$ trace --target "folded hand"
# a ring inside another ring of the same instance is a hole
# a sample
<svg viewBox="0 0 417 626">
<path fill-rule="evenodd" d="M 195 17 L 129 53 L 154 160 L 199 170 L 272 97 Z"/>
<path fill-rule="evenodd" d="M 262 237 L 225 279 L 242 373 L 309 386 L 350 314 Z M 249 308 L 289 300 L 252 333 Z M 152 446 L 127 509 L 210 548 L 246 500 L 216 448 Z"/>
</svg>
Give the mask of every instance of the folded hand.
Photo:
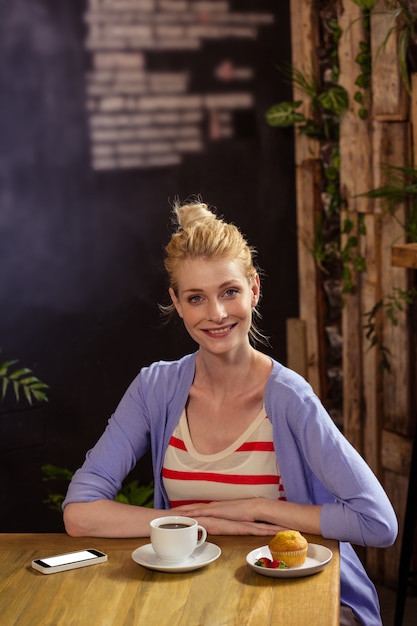
<svg viewBox="0 0 417 626">
<path fill-rule="evenodd" d="M 258 519 L 256 515 L 256 508 L 257 498 L 247 499 L 221 501 L 217 501 L 209 503 L 197 503 L 179 506 L 175 508 L 175 512 L 181 515 L 185 515 L 196 518 L 207 530 L 209 534 L 226 535 L 247 535 L 272 536 L 281 530 L 284 530 L 282 526 L 268 523 Z"/>
</svg>

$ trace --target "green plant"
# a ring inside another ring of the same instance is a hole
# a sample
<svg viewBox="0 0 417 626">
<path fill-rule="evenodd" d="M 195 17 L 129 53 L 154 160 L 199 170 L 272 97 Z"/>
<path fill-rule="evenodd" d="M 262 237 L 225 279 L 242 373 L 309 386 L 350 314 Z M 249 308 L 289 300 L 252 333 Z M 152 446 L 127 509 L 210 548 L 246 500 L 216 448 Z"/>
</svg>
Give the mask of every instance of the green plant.
<svg viewBox="0 0 417 626">
<path fill-rule="evenodd" d="M 361 40 L 355 58 L 359 71 L 352 90 L 348 93 L 340 84 L 339 43 L 343 33 L 338 22 L 340 2 L 318 2 L 316 7 L 318 41 L 314 43 L 315 61 L 309 71 L 303 73 L 297 68 L 290 66 L 280 70 L 285 80 L 295 88 L 299 100 L 281 102 L 270 107 L 265 114 L 266 123 L 274 127 L 295 127 L 298 134 L 307 136 L 317 142 L 314 146 L 314 160 L 320 161 L 321 173 L 314 182 L 322 200 L 314 202 L 314 233 L 300 231 L 300 235 L 320 271 L 318 278 L 325 294 L 330 281 L 339 284 L 342 294 L 353 294 L 360 281 L 360 273 L 366 272 L 366 259 L 362 252 L 366 247 L 366 225 L 364 213 L 349 212 L 349 203 L 343 198 L 340 180 L 339 132 L 341 119 L 350 101 L 360 120 L 367 124 L 368 113 L 372 100 L 371 85 L 373 65 L 377 55 L 383 50 L 391 36 L 397 36 L 400 71 L 408 90 L 410 86 L 408 60 L 413 71 L 417 71 L 417 63 L 413 66 L 412 50 L 417 44 L 415 29 L 417 18 L 417 3 L 404 0 L 385 0 L 381 11 L 390 18 L 382 44 L 373 59 L 371 51 L 371 14 L 375 16 L 375 0 L 352 0 L 361 10 L 357 21 L 361 23 Z M 417 172 L 410 169 L 392 168 L 390 181 L 383 187 L 370 191 L 367 195 L 371 198 L 384 198 L 393 219 L 400 223 L 397 201 L 406 200 L 408 207 L 406 222 L 402 225 L 408 241 L 417 241 Z M 389 354 L 377 331 L 382 312 L 394 324 L 398 324 L 398 312 L 417 297 L 411 290 L 387 295 L 366 314 L 365 331 L 371 345 L 380 349 L 382 367 L 389 369 Z M 327 297 L 320 313 L 322 325 L 326 328 L 327 318 L 341 326 L 341 310 Z M 325 353 L 325 358 L 331 358 L 330 350 Z M 354 21 L 347 28 L 353 27 Z"/>
<path fill-rule="evenodd" d="M 375 55 L 374 63 L 378 56 L 386 47 L 387 43 L 392 36 L 397 36 L 397 50 L 400 75 L 409 94 L 411 93 L 409 62 L 409 54 L 411 47 L 416 44 L 416 30 L 417 6 L 409 0 L 384 0 L 387 11 L 383 12 L 390 16 L 390 25 L 380 46 Z M 359 64 L 361 72 L 356 81 L 359 90 L 354 95 L 354 100 L 360 104 L 358 115 L 365 120 L 369 113 L 364 105 L 364 95 L 362 89 L 366 89 L 369 85 L 371 77 L 372 61 L 369 42 L 361 42 L 359 52 L 355 60 Z M 362 9 L 362 16 L 365 32 L 370 32 L 370 15 L 375 6 L 375 0 L 351 0 Z"/>
<path fill-rule="evenodd" d="M 392 25 L 388 31 L 385 39 L 382 45 L 384 47 L 389 38 L 395 33 L 397 34 L 397 43 L 399 66 L 401 76 L 408 92 L 411 93 L 410 77 L 408 67 L 408 52 L 411 44 L 415 42 L 415 37 L 416 33 L 415 28 L 416 18 L 411 9 L 411 3 L 406 0 L 385 0 L 385 3 L 391 14 L 391 19 Z"/>
<path fill-rule="evenodd" d="M 340 262 L 340 254 L 338 241 L 332 238 L 327 236 L 326 230 L 323 224 L 323 219 L 321 215 L 315 219 L 314 238 L 313 245 L 310 251 L 314 258 L 316 264 L 323 274 L 329 276 L 332 272 L 332 268 Z M 307 241 L 303 243 L 308 247 Z"/>
<path fill-rule="evenodd" d="M 385 209 L 401 227 L 409 242 L 417 242 L 417 170 L 412 166 L 397 166 L 389 164 L 381 166 L 387 182 L 381 186 L 359 195 L 380 201 Z M 413 288 L 406 291 L 396 287 L 392 293 L 386 295 L 381 299 L 365 314 L 366 322 L 364 326 L 366 337 L 370 342 L 370 347 L 377 346 L 380 356 L 380 365 L 382 369 L 390 370 L 389 351 L 384 345 L 378 332 L 377 317 L 381 310 L 394 326 L 398 326 L 398 313 L 404 310 L 405 306 L 412 304 L 417 298 L 417 290 Z M 398 205 L 405 202 L 408 207 L 405 223 L 399 219 L 397 213 Z"/>
<path fill-rule="evenodd" d="M 153 506 L 153 495 L 154 491 L 152 482 L 147 485 L 140 485 L 138 480 L 133 480 L 124 485 L 115 497 L 116 501 L 131 505 L 151 507 Z"/>
<path fill-rule="evenodd" d="M 408 57 L 410 46 L 416 42 L 416 10 L 410 2 L 406 0 L 384 0 L 384 3 L 387 8 L 387 12 L 390 16 L 390 26 L 378 51 L 377 54 L 386 47 L 386 45 L 391 36 L 397 35 L 397 45 L 399 68 L 402 79 L 408 92 L 411 93 L 411 88 L 408 64 Z M 357 5 L 367 14 L 375 7 L 375 0 L 351 0 Z"/>
<path fill-rule="evenodd" d="M 335 84 L 331 84 L 320 90 L 314 75 L 308 77 L 298 70 L 289 66 L 280 69 L 288 82 L 298 87 L 309 99 L 309 105 L 313 115 L 309 118 L 297 110 L 303 104 L 302 100 L 296 101 L 284 101 L 271 106 L 265 113 L 266 122 L 273 127 L 287 127 L 297 125 L 300 133 L 319 140 L 337 139 L 339 125 L 337 119 L 348 106 L 348 98 L 346 90 L 342 86 Z"/>
<path fill-rule="evenodd" d="M 25 367 L 21 368 L 15 367 L 19 360 L 11 360 L 0 363 L 1 399 L 2 404 L 5 400 L 9 386 L 13 391 L 16 403 L 19 403 L 21 398 L 21 392 L 31 406 L 33 401 L 40 402 L 48 402 L 47 391 L 48 385 L 35 376 L 32 370 Z"/>
<path fill-rule="evenodd" d="M 417 242 L 417 169 L 412 166 L 396 166 L 388 164 L 381 166 L 388 183 L 359 195 L 375 199 L 380 199 L 390 214 L 404 230 L 406 236 L 410 242 Z M 405 223 L 401 222 L 397 215 L 397 209 L 400 202 L 408 202 L 408 209 Z"/>
<path fill-rule="evenodd" d="M 342 233 L 346 236 L 345 243 L 341 251 L 341 256 L 343 264 L 343 271 L 342 275 L 343 289 L 344 293 L 352 292 L 354 288 L 354 281 L 352 271 L 353 268 L 356 272 L 364 272 L 366 269 L 366 263 L 365 259 L 359 252 L 359 245 L 358 238 L 355 233 L 354 228 L 355 224 L 349 217 L 345 217 L 342 226 Z M 358 231 L 360 235 L 366 235 L 366 229 L 364 215 L 359 214 L 358 219 Z"/>
<path fill-rule="evenodd" d="M 336 280 L 344 272 L 340 267 L 342 260 L 340 249 L 340 212 L 344 203 L 340 190 L 340 155 L 338 146 L 340 123 L 340 117 L 348 107 L 348 94 L 344 87 L 338 84 L 340 70 L 338 52 L 338 46 L 342 33 L 336 14 L 326 11 L 320 12 L 321 20 L 319 54 L 321 60 L 317 69 L 318 73 L 305 74 L 290 65 L 279 68 L 286 81 L 307 97 L 303 100 L 281 102 L 270 107 L 265 114 L 266 121 L 270 126 L 277 127 L 297 126 L 297 132 L 319 141 L 323 175 L 321 187 L 322 208 L 315 219 L 314 241 L 305 242 L 313 255 L 318 268 L 328 276 L 336 272 Z M 308 113 L 304 114 L 299 111 L 301 104 Z"/>
<path fill-rule="evenodd" d="M 68 485 L 74 473 L 73 471 L 66 468 L 62 468 L 51 464 L 46 464 L 41 467 L 41 471 L 43 475 L 42 480 L 62 487 L 63 492 L 50 491 L 43 503 L 52 510 L 62 513 L 62 505 Z M 124 484 L 115 497 L 115 501 L 133 505 L 151 507 L 153 506 L 153 496 L 154 490 L 152 482 L 147 485 L 140 485 L 136 479 Z"/>
<path fill-rule="evenodd" d="M 406 291 L 400 288 L 394 288 L 393 292 L 377 302 L 369 312 L 365 313 L 366 323 L 363 325 L 366 332 L 366 337 L 370 343 L 370 348 L 374 347 L 378 347 L 380 358 L 380 368 L 390 371 L 391 367 L 389 357 L 389 350 L 383 343 L 378 332 L 378 325 L 377 321 L 379 312 L 383 313 L 392 323 L 395 327 L 399 324 L 398 314 L 403 311 L 406 306 L 412 304 L 417 298 L 417 289 L 413 288 Z"/>
<path fill-rule="evenodd" d="M 372 58 L 370 42 L 370 9 L 366 7 L 362 7 L 362 19 L 363 29 L 366 39 L 359 42 L 359 51 L 354 61 L 359 65 L 360 72 L 355 81 L 355 85 L 357 89 L 354 94 L 353 99 L 359 106 L 358 113 L 359 119 L 366 120 L 368 117 L 368 108 L 370 97 L 369 87 L 371 83 L 372 65 Z"/>
</svg>

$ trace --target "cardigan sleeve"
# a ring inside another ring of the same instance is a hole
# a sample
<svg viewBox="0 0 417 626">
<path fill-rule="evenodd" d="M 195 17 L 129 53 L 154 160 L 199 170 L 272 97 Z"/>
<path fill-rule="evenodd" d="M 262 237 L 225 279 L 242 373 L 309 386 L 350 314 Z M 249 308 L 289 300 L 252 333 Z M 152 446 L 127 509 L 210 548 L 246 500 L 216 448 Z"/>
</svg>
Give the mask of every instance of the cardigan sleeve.
<svg viewBox="0 0 417 626">
<path fill-rule="evenodd" d="M 133 468 L 138 460 L 146 451 L 149 447 L 149 422 L 148 411 L 140 392 L 140 374 L 129 387 L 120 402 L 116 410 L 109 420 L 105 430 L 93 448 L 88 451 L 83 466 L 75 472 L 68 489 L 66 497 L 63 503 L 63 508 L 71 502 L 87 502 L 102 499 L 113 499 L 121 487 L 124 479 Z"/>
<path fill-rule="evenodd" d="M 339 430 L 309 385 L 297 375 L 284 368 L 284 378 L 272 394 L 275 434 L 274 440 L 287 499 L 298 502 L 322 504 L 321 529 L 323 536 L 364 546 L 387 547 L 394 543 L 398 530 L 397 520 L 390 502 L 382 486 L 368 465 Z"/>
<path fill-rule="evenodd" d="M 195 354 L 190 354 L 176 361 L 160 361 L 143 368 L 127 389 L 104 432 L 93 448 L 88 451 L 83 466 L 74 474 L 63 504 L 63 509 L 69 502 L 86 502 L 101 499 L 113 499 L 121 487 L 123 480 L 134 467 L 139 459 L 150 449 L 152 454 L 155 507 L 167 508 L 167 500 L 161 479 L 161 471 L 164 452 L 184 406 L 194 374 Z"/>
</svg>

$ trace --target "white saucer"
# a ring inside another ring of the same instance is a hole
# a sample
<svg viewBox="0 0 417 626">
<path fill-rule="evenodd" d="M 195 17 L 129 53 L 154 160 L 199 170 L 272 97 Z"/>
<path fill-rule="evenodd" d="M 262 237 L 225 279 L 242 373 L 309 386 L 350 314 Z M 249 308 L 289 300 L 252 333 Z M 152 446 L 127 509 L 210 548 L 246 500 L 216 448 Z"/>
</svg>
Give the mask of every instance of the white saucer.
<svg viewBox="0 0 417 626">
<path fill-rule="evenodd" d="M 216 560 L 221 554 L 221 550 L 217 545 L 207 542 L 201 544 L 187 560 L 180 563 L 171 563 L 164 561 L 157 557 L 150 543 L 136 549 L 132 554 L 132 559 L 138 564 L 151 569 L 164 572 L 185 572 L 194 570 L 202 567 Z"/>
<path fill-rule="evenodd" d="M 255 561 L 262 557 L 272 558 L 268 546 L 264 546 L 256 549 L 247 554 L 246 559 L 247 563 L 251 566 L 253 570 L 262 575 L 277 578 L 295 578 L 308 576 L 316 573 L 322 570 L 330 561 L 333 555 L 331 550 L 324 546 L 317 544 L 309 543 L 306 560 L 302 566 L 288 569 L 270 569 L 255 565 Z"/>
</svg>

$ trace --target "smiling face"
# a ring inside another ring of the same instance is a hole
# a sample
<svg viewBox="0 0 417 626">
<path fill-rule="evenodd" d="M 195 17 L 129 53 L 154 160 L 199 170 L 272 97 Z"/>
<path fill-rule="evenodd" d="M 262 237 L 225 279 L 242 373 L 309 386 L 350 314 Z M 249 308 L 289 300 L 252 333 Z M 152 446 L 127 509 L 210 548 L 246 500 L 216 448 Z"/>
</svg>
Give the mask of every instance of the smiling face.
<svg viewBox="0 0 417 626">
<path fill-rule="evenodd" d="M 239 262 L 228 259 L 209 260 L 203 257 L 188 258 L 182 263 L 178 273 L 178 288 L 177 295 L 171 287 L 169 291 L 172 300 L 190 336 L 204 349 L 217 353 L 227 352 L 243 345 L 249 345 L 248 335 L 252 319 L 252 308 L 257 304 L 259 297 L 259 278 L 257 274 L 249 280 L 243 272 Z"/>
</svg>

